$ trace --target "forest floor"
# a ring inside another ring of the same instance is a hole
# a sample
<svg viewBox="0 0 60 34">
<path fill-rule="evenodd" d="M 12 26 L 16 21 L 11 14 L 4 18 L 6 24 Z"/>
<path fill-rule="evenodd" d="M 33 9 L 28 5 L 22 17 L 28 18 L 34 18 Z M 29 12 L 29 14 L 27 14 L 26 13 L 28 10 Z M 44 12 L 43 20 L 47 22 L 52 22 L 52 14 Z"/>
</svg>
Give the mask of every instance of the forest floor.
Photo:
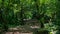
<svg viewBox="0 0 60 34">
<path fill-rule="evenodd" d="M 32 32 L 28 33 L 24 33 L 18 32 L 7 32 L 4 34 L 34 34 Z"/>
<path fill-rule="evenodd" d="M 14 28 L 9 28 L 9 31 L 7 32 L 2 33 L 4 34 L 33 34 L 33 32 L 25 30 L 27 27 L 25 28 L 19 28 L 19 26 Z M 36 27 L 34 28 L 40 28 L 38 26 L 33 26 L 32 28 Z M 23 32 L 21 32 L 19 31 L 23 30 Z M 29 30 L 29 29 L 28 28 L 28 30 Z M 11 31 L 10 32 L 10 30 L 11 30 Z M 24 31 L 25 31 L 25 32 L 24 33 Z"/>
</svg>

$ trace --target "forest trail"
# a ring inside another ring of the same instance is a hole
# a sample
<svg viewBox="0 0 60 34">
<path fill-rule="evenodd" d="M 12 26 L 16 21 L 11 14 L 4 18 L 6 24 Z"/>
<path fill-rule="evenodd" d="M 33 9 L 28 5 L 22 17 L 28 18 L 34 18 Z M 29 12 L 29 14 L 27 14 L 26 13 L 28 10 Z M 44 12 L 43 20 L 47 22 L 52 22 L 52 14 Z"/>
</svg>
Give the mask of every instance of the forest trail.
<svg viewBox="0 0 60 34">
<path fill-rule="evenodd" d="M 28 33 L 24 33 L 18 32 L 7 32 L 4 34 L 34 34 L 32 32 Z"/>
<path fill-rule="evenodd" d="M 10 28 L 9 31 L 4 33 L 5 34 L 33 34 L 33 32 L 31 31 L 32 29 L 37 28 L 40 28 L 37 26 L 30 26 L 30 28 L 32 28 L 31 30 L 27 29 L 26 31 L 26 28 L 22 27 L 24 28 L 16 28 L 18 27 L 14 28 Z"/>
</svg>

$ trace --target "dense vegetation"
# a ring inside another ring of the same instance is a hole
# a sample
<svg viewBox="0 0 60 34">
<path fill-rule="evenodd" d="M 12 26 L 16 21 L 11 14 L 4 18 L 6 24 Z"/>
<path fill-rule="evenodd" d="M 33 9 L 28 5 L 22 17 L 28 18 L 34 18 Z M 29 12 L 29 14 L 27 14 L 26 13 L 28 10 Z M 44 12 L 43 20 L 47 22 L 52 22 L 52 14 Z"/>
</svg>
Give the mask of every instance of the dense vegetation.
<svg viewBox="0 0 60 34">
<path fill-rule="evenodd" d="M 0 29 L 5 29 L 6 32 L 8 28 L 12 26 L 12 27 L 20 25 L 25 25 L 24 20 L 25 19 L 34 19 L 38 20 L 39 24 L 40 22 L 41 27 L 39 30 L 42 28 L 45 29 L 46 29 L 51 32 L 52 30 L 55 31 L 57 30 L 60 31 L 60 22 L 59 24 L 60 20 L 60 14 L 59 16 L 60 10 L 60 0 L 0 0 Z M 59 34 L 59 32 L 56 33 Z"/>
</svg>

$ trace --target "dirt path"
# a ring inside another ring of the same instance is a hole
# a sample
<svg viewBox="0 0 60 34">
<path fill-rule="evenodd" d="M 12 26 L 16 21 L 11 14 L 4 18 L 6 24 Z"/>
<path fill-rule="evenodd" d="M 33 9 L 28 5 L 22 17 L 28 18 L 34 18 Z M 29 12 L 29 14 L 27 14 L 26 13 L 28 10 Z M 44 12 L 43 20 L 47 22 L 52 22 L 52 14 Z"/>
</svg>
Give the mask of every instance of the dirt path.
<svg viewBox="0 0 60 34">
<path fill-rule="evenodd" d="M 24 33 L 16 32 L 7 32 L 4 34 L 34 34 L 32 32 L 28 33 Z"/>
</svg>

